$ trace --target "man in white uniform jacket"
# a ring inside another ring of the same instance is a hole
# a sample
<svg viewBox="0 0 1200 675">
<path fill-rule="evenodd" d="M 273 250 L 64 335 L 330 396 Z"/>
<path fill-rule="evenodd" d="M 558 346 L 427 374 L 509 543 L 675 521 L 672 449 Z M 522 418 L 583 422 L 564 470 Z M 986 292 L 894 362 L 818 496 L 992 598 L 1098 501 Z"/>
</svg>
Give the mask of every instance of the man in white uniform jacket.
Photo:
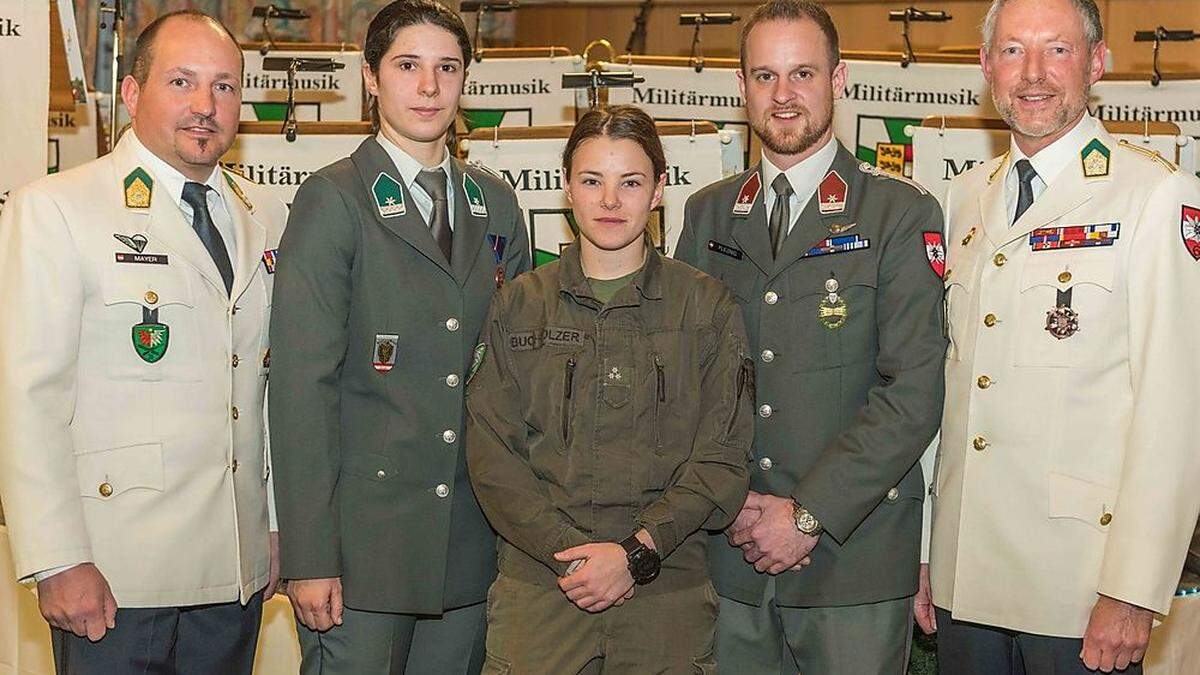
<svg viewBox="0 0 1200 675">
<path fill-rule="evenodd" d="M 111 154 L 76 169 L 41 179 L 16 191 L 0 217 L 0 486 L 18 578 L 37 583 L 41 611 L 51 625 L 59 673 L 251 673 L 264 595 L 273 593 L 276 580 L 268 531 L 268 459 L 264 444 L 264 393 L 269 365 L 268 328 L 276 247 L 285 221 L 285 206 L 253 184 L 216 165 L 236 135 L 241 99 L 242 52 L 220 23 L 197 12 L 159 17 L 139 38 L 132 74 L 124 79 L 121 93 L 134 121 Z"/>
<path fill-rule="evenodd" d="M 1200 505 L 1200 450 L 1193 430 L 1200 403 L 1200 360 L 1196 356 L 1196 325 L 1200 309 L 1200 181 L 1146 150 L 1115 140 L 1087 111 L 1088 88 L 1102 75 L 1105 50 L 1098 12 L 1092 0 L 995 0 L 984 27 L 983 65 L 997 108 L 1013 130 L 1010 152 L 954 180 L 946 201 L 948 262 L 945 277 L 949 338 L 944 419 L 933 484 L 934 502 L 930 568 L 942 673 L 1032 673 L 1139 672 L 1154 615 L 1168 612 Z"/>
</svg>

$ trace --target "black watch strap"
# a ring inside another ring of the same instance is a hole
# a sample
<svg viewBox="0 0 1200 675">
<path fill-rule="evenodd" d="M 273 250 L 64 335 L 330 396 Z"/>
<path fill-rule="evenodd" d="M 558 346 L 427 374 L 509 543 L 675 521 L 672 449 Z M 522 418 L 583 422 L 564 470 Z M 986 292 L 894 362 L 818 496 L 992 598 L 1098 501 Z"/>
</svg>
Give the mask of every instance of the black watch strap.
<svg viewBox="0 0 1200 675">
<path fill-rule="evenodd" d="M 623 548 L 628 556 L 634 553 L 641 548 L 646 548 L 644 544 L 638 539 L 635 533 L 619 543 Z"/>
</svg>

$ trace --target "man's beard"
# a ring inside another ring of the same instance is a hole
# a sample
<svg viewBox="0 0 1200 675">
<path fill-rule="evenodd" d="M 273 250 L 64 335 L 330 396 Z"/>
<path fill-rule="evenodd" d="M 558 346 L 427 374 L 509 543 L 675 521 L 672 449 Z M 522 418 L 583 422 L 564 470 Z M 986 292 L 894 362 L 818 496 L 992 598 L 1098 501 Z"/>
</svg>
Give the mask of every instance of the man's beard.
<svg viewBox="0 0 1200 675">
<path fill-rule="evenodd" d="M 769 111 L 757 119 L 751 119 L 751 127 L 766 148 L 779 155 L 793 155 L 802 153 L 811 148 L 829 131 L 832 123 L 832 106 L 830 106 L 823 117 L 817 118 L 804 109 L 795 109 L 808 123 L 797 132 L 780 132 L 772 128 L 770 124 L 772 114 L 781 110 Z"/>
<path fill-rule="evenodd" d="M 1000 100 L 994 90 L 992 96 L 994 106 L 1001 117 L 1012 130 L 1023 136 L 1031 138 L 1043 138 L 1054 134 L 1062 130 L 1078 117 L 1083 110 L 1072 107 L 1073 100 L 1068 100 L 1064 92 L 1059 93 L 1061 103 L 1051 114 L 1048 119 L 1042 118 L 1027 124 L 1018 118 L 1014 101 L 1021 93 L 1016 91 L 1005 101 Z M 1090 94 L 1090 88 L 1084 90 L 1079 98 L 1074 100 L 1088 101 Z"/>
</svg>

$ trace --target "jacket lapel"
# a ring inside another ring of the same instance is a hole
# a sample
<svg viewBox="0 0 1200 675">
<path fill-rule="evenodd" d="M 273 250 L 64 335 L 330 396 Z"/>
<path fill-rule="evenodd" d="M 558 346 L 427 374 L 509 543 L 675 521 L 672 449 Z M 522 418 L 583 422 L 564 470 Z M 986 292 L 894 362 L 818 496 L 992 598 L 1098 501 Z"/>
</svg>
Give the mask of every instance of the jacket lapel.
<svg viewBox="0 0 1200 675">
<path fill-rule="evenodd" d="M 757 174 L 760 187 L 753 200 L 751 209 L 747 215 L 732 213 L 731 237 L 762 272 L 769 276 L 773 273 L 775 263 L 771 251 L 765 208 L 765 187 L 762 183 L 761 165 L 758 165 L 742 175 L 739 180 L 732 183 L 736 191 L 731 196 L 727 204 L 722 204 L 721 208 L 733 209 L 747 181 L 752 175 Z"/>
<path fill-rule="evenodd" d="M 433 237 L 427 224 L 421 216 L 411 195 L 387 153 L 374 138 L 365 139 L 350 157 L 359 173 L 371 209 L 380 225 L 400 238 L 449 275 L 453 276 L 453 272 Z M 389 216 L 384 215 L 376 196 L 375 186 L 384 174 L 401 188 L 405 213 Z"/>
<path fill-rule="evenodd" d="M 254 205 L 244 200 L 240 191 L 233 188 L 232 178 L 224 173 L 223 178 L 225 182 L 223 186 L 225 204 L 231 215 L 236 233 L 237 249 L 234 259 L 234 282 L 231 296 L 236 300 L 246 291 L 259 267 L 266 242 L 266 230 L 254 217 Z"/>
<path fill-rule="evenodd" d="M 1111 167 L 1106 176 L 1088 179 L 1084 176 L 1082 161 L 1077 157 L 1081 147 L 1072 162 L 1063 170 L 1013 226 L 1005 243 L 1025 237 L 1033 231 L 1058 219 L 1091 199 L 1095 190 L 1111 181 L 1112 172 Z M 1110 148 L 1116 148 L 1116 141 L 1106 134 L 1097 137 Z"/>
<path fill-rule="evenodd" d="M 487 228 L 488 218 L 486 212 L 482 215 L 475 215 L 472 211 L 467 199 L 464 177 L 464 166 L 456 159 L 452 159 L 450 163 L 451 170 L 449 178 L 454 188 L 454 208 L 455 216 L 453 226 L 452 251 L 452 266 L 454 274 L 461 285 L 465 285 L 467 279 L 478 260 L 483 237 Z"/>
<path fill-rule="evenodd" d="M 853 205 L 861 189 L 860 172 L 857 167 L 855 159 L 839 143 L 837 152 L 829 170 L 834 171 L 846 182 L 847 190 L 844 208 L 836 213 L 824 214 L 820 213 L 820 185 L 803 207 L 800 216 L 785 239 L 774 272 L 778 274 L 806 255 L 812 247 L 833 235 L 834 228 L 848 224 L 855 211 Z"/>
<path fill-rule="evenodd" d="M 1006 153 L 1000 160 L 999 166 L 995 167 L 989 177 L 988 185 L 980 195 L 980 216 L 986 236 L 993 245 L 998 246 L 1011 239 L 1010 226 L 1008 219 L 1005 184 L 1007 174 L 1010 169 L 1010 156 Z"/>
</svg>

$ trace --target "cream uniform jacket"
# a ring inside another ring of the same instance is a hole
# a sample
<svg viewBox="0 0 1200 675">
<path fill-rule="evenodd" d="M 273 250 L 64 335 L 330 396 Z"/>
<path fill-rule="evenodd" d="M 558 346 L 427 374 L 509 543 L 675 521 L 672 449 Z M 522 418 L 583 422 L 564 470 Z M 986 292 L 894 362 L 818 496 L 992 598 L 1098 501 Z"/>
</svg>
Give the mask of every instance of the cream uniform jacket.
<svg viewBox="0 0 1200 675">
<path fill-rule="evenodd" d="M 234 273 L 232 297 L 228 296 L 219 271 L 180 208 L 139 159 L 131 131 L 109 155 L 69 171 L 46 177 L 16 191 L 0 216 L 0 486 L 18 577 L 92 561 L 107 579 L 120 607 L 165 607 L 247 600 L 267 583 L 269 575 L 267 477 L 263 407 L 268 368 L 268 328 L 276 247 L 285 221 L 285 206 L 242 177 L 224 173 L 222 198 L 233 220 L 236 247 L 227 244 Z"/>
<path fill-rule="evenodd" d="M 1166 614 L 1200 507 L 1200 442 L 1192 430 L 1200 403 L 1200 361 L 1196 353 L 1196 322 L 1200 314 L 1200 240 L 1194 241 L 1200 205 L 1200 181 L 1149 153 L 1117 141 L 1089 116 L 1081 123 L 1093 126 L 1077 155 L 1011 228 L 1003 186 L 1010 159 L 1005 155 L 959 177 L 952 183 L 946 204 L 948 262 L 945 277 L 949 339 L 944 417 L 935 473 L 931 566 L 933 602 L 961 620 L 1048 636 L 1082 637 L 1098 593 Z"/>
</svg>

